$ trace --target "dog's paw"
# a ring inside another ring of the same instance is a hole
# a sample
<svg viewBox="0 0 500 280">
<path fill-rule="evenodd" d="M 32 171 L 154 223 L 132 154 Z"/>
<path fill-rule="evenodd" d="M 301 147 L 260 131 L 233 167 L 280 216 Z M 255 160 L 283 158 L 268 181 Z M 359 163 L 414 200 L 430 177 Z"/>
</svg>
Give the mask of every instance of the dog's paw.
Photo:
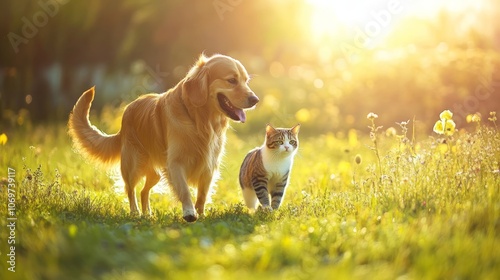
<svg viewBox="0 0 500 280">
<path fill-rule="evenodd" d="M 137 218 L 141 216 L 141 214 L 137 209 L 133 209 L 132 211 L 131 209 L 130 216 L 130 217 L 135 218 Z"/>
<path fill-rule="evenodd" d="M 183 216 L 183 219 L 187 222 L 195 222 L 197 220 L 197 216 L 195 215 L 188 215 L 186 216 L 187 215 Z"/>
<path fill-rule="evenodd" d="M 183 219 L 188 222 L 195 222 L 198 218 L 198 217 L 195 211 L 190 209 L 185 209 L 183 212 Z"/>
</svg>

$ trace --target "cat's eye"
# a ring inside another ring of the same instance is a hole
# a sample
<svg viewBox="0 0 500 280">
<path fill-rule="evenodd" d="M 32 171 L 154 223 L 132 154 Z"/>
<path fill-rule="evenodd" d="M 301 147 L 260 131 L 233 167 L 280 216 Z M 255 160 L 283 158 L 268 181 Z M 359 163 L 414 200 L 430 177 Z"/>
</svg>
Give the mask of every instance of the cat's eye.
<svg viewBox="0 0 500 280">
<path fill-rule="evenodd" d="M 277 141 L 275 142 L 279 145 L 283 145 L 285 143 L 282 141 Z"/>
<path fill-rule="evenodd" d="M 291 140 L 288 142 L 292 145 L 296 145 L 297 142 L 295 140 Z"/>
<path fill-rule="evenodd" d="M 227 80 L 230 84 L 235 85 L 238 83 L 238 80 L 234 78 L 231 78 Z"/>
</svg>

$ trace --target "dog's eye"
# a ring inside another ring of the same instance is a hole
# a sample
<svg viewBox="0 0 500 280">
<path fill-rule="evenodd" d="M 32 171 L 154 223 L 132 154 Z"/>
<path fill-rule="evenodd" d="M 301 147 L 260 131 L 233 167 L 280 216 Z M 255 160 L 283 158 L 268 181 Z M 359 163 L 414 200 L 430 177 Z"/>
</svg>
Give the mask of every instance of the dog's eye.
<svg viewBox="0 0 500 280">
<path fill-rule="evenodd" d="M 237 79 L 233 78 L 231 78 L 227 80 L 230 84 L 236 85 L 238 83 Z"/>
</svg>

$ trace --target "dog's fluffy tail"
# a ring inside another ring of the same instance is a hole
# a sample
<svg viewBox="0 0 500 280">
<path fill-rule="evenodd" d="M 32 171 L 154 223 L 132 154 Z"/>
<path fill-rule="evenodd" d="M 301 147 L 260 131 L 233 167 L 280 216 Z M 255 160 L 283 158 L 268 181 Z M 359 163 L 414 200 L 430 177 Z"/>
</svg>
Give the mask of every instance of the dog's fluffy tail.
<svg viewBox="0 0 500 280">
<path fill-rule="evenodd" d="M 89 120 L 89 113 L 92 102 L 94 98 L 94 86 L 85 92 L 84 92 L 75 105 L 69 117 L 68 127 L 70 136 L 73 140 L 74 146 L 79 152 L 90 159 L 95 160 L 103 164 L 108 165 L 115 164 L 120 160 L 121 142 L 120 133 L 112 135 L 107 135 L 94 126 L 92 126 Z"/>
</svg>

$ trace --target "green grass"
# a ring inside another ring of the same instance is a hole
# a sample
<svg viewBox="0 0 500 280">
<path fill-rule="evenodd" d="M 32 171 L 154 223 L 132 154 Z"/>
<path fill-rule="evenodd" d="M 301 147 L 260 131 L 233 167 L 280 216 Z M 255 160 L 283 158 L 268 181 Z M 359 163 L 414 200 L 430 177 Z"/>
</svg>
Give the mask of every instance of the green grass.
<svg viewBox="0 0 500 280">
<path fill-rule="evenodd" d="M 0 279 L 347 279 L 499 279 L 500 273 L 500 132 L 481 124 L 474 132 L 458 132 L 452 137 L 420 136 L 415 140 L 404 132 L 389 137 L 380 129 L 371 139 L 356 131 L 301 138 L 299 153 L 296 157 L 288 192 L 280 209 L 270 214 L 263 213 L 249 214 L 243 204 L 237 180 L 238 170 L 246 151 L 262 143 L 263 135 L 240 138 L 236 132 L 230 131 L 222 175 L 205 216 L 194 224 L 183 222 L 180 204 L 166 194 L 154 193 L 152 197 L 153 217 L 147 218 L 130 217 L 124 193 L 114 191 L 114 182 L 106 172 L 97 168 L 72 151 L 64 126 L 40 126 L 25 132 L 10 135 L 7 143 L 1 147 L 1 190 L 0 225 L 4 230 L 7 225 L 7 167 L 15 168 L 16 198 L 16 220 L 15 236 L 16 272 L 7 271 L 8 231 L 2 230 L 0 239 L 1 261 Z"/>
</svg>

